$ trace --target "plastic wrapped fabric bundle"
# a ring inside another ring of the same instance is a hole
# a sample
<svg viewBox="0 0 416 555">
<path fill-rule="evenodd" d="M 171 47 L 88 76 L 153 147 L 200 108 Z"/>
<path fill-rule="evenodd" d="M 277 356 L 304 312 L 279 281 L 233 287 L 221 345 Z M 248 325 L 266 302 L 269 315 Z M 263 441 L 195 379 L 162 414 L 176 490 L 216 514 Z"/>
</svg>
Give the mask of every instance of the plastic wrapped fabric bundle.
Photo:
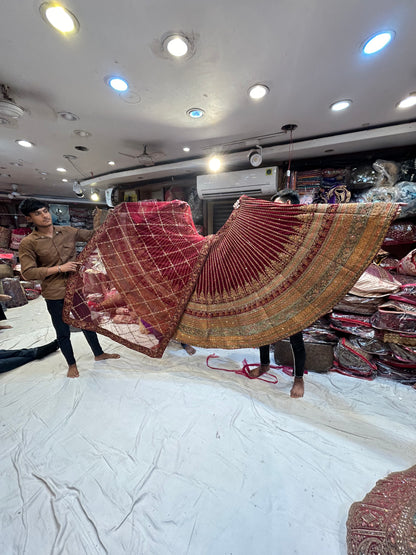
<svg viewBox="0 0 416 555">
<path fill-rule="evenodd" d="M 399 195 L 398 191 L 393 187 L 388 187 L 376 186 L 368 190 L 367 190 L 359 195 L 357 195 L 361 202 L 397 202 Z"/>
<path fill-rule="evenodd" d="M 256 347 L 282 339 L 305 328 L 331 309 L 334 304 L 345 295 L 374 257 L 397 210 L 393 204 L 297 205 L 283 205 L 241 196 L 239 207 L 215 236 L 202 237 L 196 231 L 188 205 L 184 201 L 124 203 L 117 206 L 80 255 L 81 271 L 69 278 L 64 310 L 64 320 L 77 327 L 97 331 L 152 357 L 160 357 L 171 337 L 194 346 L 225 348 Z M 117 309 L 122 309 L 131 321 L 118 323 Z M 86 270 L 92 270 L 96 283 L 85 282 Z"/>
<path fill-rule="evenodd" d="M 347 541 L 348 555 L 410 555 L 416 553 L 416 522 L 414 516 L 416 512 L 416 465 L 404 471 L 395 472 L 378 481 L 372 490 L 365 496 L 363 500 L 352 504 L 349 510 L 347 522 Z"/>
<path fill-rule="evenodd" d="M 357 336 L 352 336 L 348 339 L 353 347 L 359 349 L 371 355 L 387 355 L 391 352 L 391 348 L 390 344 L 387 344 L 376 338 L 368 338 Z"/>
<path fill-rule="evenodd" d="M 373 168 L 378 174 L 377 183 L 376 187 L 392 187 L 397 182 L 399 177 L 400 167 L 396 162 L 379 159 L 373 163 Z"/>
<path fill-rule="evenodd" d="M 399 221 L 393 223 L 388 230 L 383 243 L 386 247 L 386 248 L 390 245 L 411 244 L 416 242 L 416 223 L 409 221 Z"/>
<path fill-rule="evenodd" d="M 413 363 L 405 363 L 399 362 L 389 357 L 384 357 L 376 361 L 377 370 L 377 374 L 381 377 L 394 380 L 406 385 L 414 385 L 416 382 L 416 365 Z"/>
<path fill-rule="evenodd" d="M 372 166 L 366 165 L 352 168 L 350 178 L 350 184 L 349 186 L 351 190 L 358 190 L 367 189 L 375 185 L 377 181 L 377 173 Z"/>
<path fill-rule="evenodd" d="M 377 265 L 372 263 L 359 278 L 348 293 L 363 297 L 368 297 L 385 296 L 386 294 L 390 294 L 398 292 L 401 284 L 391 273 Z"/>
<path fill-rule="evenodd" d="M 334 334 L 330 327 L 330 320 L 328 315 L 325 315 L 303 330 L 303 338 L 305 343 L 309 342 L 313 343 L 336 344 L 338 341 L 338 336 Z"/>
<path fill-rule="evenodd" d="M 365 316 L 361 315 L 340 313 L 333 311 L 330 316 L 331 328 L 340 332 L 371 339 L 376 337 L 376 330 L 372 327 L 371 318 L 370 316 Z"/>
<path fill-rule="evenodd" d="M 416 348 L 397 344 L 393 343 L 388 343 L 388 345 L 395 358 L 399 362 L 403 362 L 416 364 Z"/>
<path fill-rule="evenodd" d="M 13 278 L 6 278 L 2 279 L 2 283 L 3 289 L 4 294 L 9 295 L 12 297 L 10 300 L 6 301 L 6 308 L 13 308 L 26 305 L 28 302 L 26 295 L 18 277 Z"/>
<path fill-rule="evenodd" d="M 387 296 L 377 297 L 362 297 L 355 295 L 348 294 L 334 306 L 334 311 L 348 313 L 352 314 L 371 315 L 377 310 L 378 306 L 386 300 Z"/>
<path fill-rule="evenodd" d="M 405 275 L 409 275 L 416 276 L 416 252 L 416 248 L 410 252 L 404 257 L 400 260 L 397 269 L 398 273 Z"/>
<path fill-rule="evenodd" d="M 387 330 L 404 334 L 416 334 L 416 306 L 408 303 L 393 301 L 389 301 L 379 306 L 377 311 L 371 318 L 371 323 L 374 328 L 383 330 Z"/>
<path fill-rule="evenodd" d="M 373 361 L 373 357 L 364 351 L 350 343 L 346 338 L 342 338 L 335 347 L 334 352 L 334 370 L 353 376 L 371 378 L 375 378 L 377 367 Z"/>
</svg>

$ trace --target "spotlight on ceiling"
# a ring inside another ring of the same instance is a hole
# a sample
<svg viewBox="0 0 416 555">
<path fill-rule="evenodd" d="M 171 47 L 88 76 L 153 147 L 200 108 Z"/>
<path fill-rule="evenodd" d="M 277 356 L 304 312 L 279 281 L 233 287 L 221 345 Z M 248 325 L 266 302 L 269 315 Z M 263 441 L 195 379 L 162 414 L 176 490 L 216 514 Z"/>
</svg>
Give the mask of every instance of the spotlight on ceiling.
<svg viewBox="0 0 416 555">
<path fill-rule="evenodd" d="M 200 108 L 192 108 L 188 110 L 187 110 L 186 114 L 191 118 L 193 119 L 197 119 L 202 118 L 205 114 L 204 110 Z"/>
<path fill-rule="evenodd" d="M 412 107 L 416 105 L 416 92 L 411 92 L 408 96 L 400 101 L 397 105 L 398 108 L 402 109 Z"/>
<path fill-rule="evenodd" d="M 214 172 L 218 172 L 221 168 L 222 163 L 220 158 L 218 156 L 214 155 L 209 159 L 208 166 L 210 171 Z"/>
<path fill-rule="evenodd" d="M 90 199 L 95 202 L 98 202 L 100 199 L 99 191 L 96 189 L 91 189 Z"/>
<path fill-rule="evenodd" d="M 257 145 L 256 148 L 251 150 L 248 155 L 249 163 L 250 161 L 251 166 L 255 167 L 259 167 L 263 161 L 262 156 L 262 147 L 259 145 Z"/>
<path fill-rule="evenodd" d="M 40 5 L 39 9 L 43 20 L 62 33 L 67 34 L 75 33 L 79 31 L 79 22 L 75 16 L 69 10 L 55 2 L 45 2 Z"/>
<path fill-rule="evenodd" d="M 118 92 L 125 92 L 128 90 L 129 86 L 128 82 L 125 79 L 118 76 L 111 76 L 105 79 L 106 84 L 112 88 L 114 90 Z"/>
<path fill-rule="evenodd" d="M 372 36 L 366 40 L 362 47 L 363 52 L 368 55 L 373 54 L 381 50 L 389 44 L 394 37 L 395 34 L 394 31 L 384 31 L 376 34 Z"/>
<path fill-rule="evenodd" d="M 18 145 L 26 148 L 30 148 L 34 146 L 34 143 L 31 142 L 24 139 L 20 139 L 15 141 Z"/>
<path fill-rule="evenodd" d="M 195 53 L 195 40 L 193 36 L 189 36 L 182 32 L 167 32 L 162 38 L 160 42 L 162 54 L 167 58 L 188 59 Z"/>
<path fill-rule="evenodd" d="M 171 35 L 164 40 L 163 46 L 172 56 L 177 57 L 182 57 L 188 52 L 189 48 L 189 42 L 185 36 L 179 35 Z"/>
<path fill-rule="evenodd" d="M 352 104 L 352 100 L 346 99 L 345 100 L 341 100 L 331 104 L 330 109 L 333 111 L 342 111 L 346 109 Z"/>
<path fill-rule="evenodd" d="M 251 99 L 255 100 L 259 100 L 261 99 L 268 94 L 270 90 L 266 85 L 262 84 L 254 84 L 248 91 L 248 93 Z"/>
</svg>

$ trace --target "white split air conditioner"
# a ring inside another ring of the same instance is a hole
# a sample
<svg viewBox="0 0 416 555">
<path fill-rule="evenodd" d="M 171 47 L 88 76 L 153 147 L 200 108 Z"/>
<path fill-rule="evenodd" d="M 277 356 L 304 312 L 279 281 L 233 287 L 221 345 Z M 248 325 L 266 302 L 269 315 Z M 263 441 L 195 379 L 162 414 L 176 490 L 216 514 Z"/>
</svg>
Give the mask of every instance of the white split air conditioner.
<svg viewBox="0 0 416 555">
<path fill-rule="evenodd" d="M 215 173 L 205 175 L 197 176 L 197 191 L 199 198 L 207 200 L 216 199 L 237 198 L 244 194 L 250 196 L 270 196 L 277 192 L 278 180 L 278 167 L 266 167 L 264 168 L 252 168 L 247 170 L 231 172 Z"/>
</svg>

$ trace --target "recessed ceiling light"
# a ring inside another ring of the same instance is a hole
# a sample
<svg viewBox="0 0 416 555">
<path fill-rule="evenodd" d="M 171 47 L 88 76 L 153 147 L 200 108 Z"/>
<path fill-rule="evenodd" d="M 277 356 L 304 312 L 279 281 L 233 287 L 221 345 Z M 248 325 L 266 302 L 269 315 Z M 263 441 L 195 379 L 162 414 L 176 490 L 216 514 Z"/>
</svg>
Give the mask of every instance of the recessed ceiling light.
<svg viewBox="0 0 416 555">
<path fill-rule="evenodd" d="M 221 167 L 221 160 L 218 156 L 214 156 L 210 158 L 208 165 L 210 170 L 214 172 L 218 172 Z"/>
<path fill-rule="evenodd" d="M 190 152 L 190 147 L 185 146 L 184 148 L 183 146 L 183 151 L 186 152 Z"/>
<path fill-rule="evenodd" d="M 68 182 L 68 179 L 64 178 L 63 177 L 62 182 Z"/>
<path fill-rule="evenodd" d="M 187 112 L 186 112 L 188 116 L 194 119 L 198 119 L 204 116 L 205 113 L 204 110 L 203 110 L 199 108 L 194 108 L 187 110 Z"/>
<path fill-rule="evenodd" d="M 270 89 L 265 85 L 261 84 L 257 84 L 249 88 L 248 95 L 254 100 L 258 100 L 262 98 L 268 94 Z"/>
<path fill-rule="evenodd" d="M 48 175 L 48 173 L 44 171 L 40 171 L 38 172 L 42 175 Z"/>
<path fill-rule="evenodd" d="M 364 44 L 362 48 L 363 52 L 368 55 L 373 54 L 379 51 L 385 47 L 391 41 L 394 36 L 394 31 L 384 31 L 374 35 L 367 40 Z"/>
<path fill-rule="evenodd" d="M 79 120 L 79 117 L 75 114 L 74 114 L 70 112 L 65 111 L 61 112 L 58 112 L 58 115 L 67 121 L 75 121 Z"/>
<path fill-rule="evenodd" d="M 164 39 L 163 44 L 163 48 L 166 49 L 169 54 L 175 57 L 181 57 L 187 54 L 189 47 L 189 40 L 184 36 L 180 34 L 174 34 L 176 35 L 171 35 Z"/>
<path fill-rule="evenodd" d="M 340 111 L 344 110 L 349 107 L 352 103 L 352 101 L 347 99 L 344 99 L 331 104 L 330 109 L 333 111 Z"/>
<path fill-rule="evenodd" d="M 52 26 L 59 31 L 66 34 L 78 32 L 79 28 L 79 23 L 76 17 L 67 9 L 55 2 L 43 2 L 39 9 L 43 19 Z"/>
<path fill-rule="evenodd" d="M 115 165 L 115 162 L 113 161 L 108 161 L 108 163 L 107 161 L 108 165 L 113 166 Z"/>
<path fill-rule="evenodd" d="M 62 172 L 62 173 L 67 171 L 65 168 L 59 167 L 56 169 L 56 171 L 61 172 Z"/>
<path fill-rule="evenodd" d="M 416 105 L 416 92 L 412 92 L 405 98 L 397 104 L 397 107 L 401 109 L 406 108 L 408 108 Z"/>
<path fill-rule="evenodd" d="M 91 135 L 91 133 L 87 131 L 83 130 L 74 130 L 73 132 L 74 134 L 84 138 L 92 136 Z"/>
<path fill-rule="evenodd" d="M 34 143 L 31 142 L 26 140 L 16 140 L 15 142 L 19 145 L 26 148 L 30 148 L 34 146 Z"/>
<path fill-rule="evenodd" d="M 106 79 L 106 83 L 114 90 L 118 92 L 124 92 L 128 90 L 129 86 L 126 80 L 120 77 L 117 77 L 113 76 Z"/>
</svg>

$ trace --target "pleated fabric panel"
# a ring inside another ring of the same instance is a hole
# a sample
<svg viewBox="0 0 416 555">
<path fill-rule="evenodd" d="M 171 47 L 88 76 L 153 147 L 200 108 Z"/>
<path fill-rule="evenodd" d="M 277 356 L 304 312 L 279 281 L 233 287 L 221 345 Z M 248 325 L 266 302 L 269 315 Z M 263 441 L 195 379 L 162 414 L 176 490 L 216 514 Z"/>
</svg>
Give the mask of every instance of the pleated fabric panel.
<svg viewBox="0 0 416 555">
<path fill-rule="evenodd" d="M 397 206 L 387 203 L 323 205 L 288 205 L 242 197 L 239 206 L 216 236 L 179 325 L 176 336 L 181 341 L 207 348 L 213 347 L 229 349 L 259 346 L 277 341 L 305 328 L 331 309 L 350 289 L 375 256 L 397 211 Z"/>
</svg>

